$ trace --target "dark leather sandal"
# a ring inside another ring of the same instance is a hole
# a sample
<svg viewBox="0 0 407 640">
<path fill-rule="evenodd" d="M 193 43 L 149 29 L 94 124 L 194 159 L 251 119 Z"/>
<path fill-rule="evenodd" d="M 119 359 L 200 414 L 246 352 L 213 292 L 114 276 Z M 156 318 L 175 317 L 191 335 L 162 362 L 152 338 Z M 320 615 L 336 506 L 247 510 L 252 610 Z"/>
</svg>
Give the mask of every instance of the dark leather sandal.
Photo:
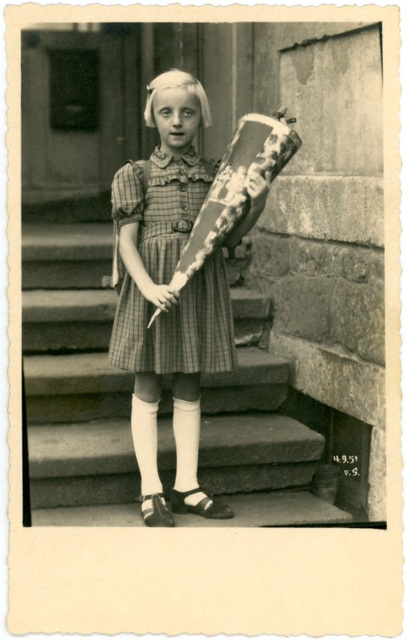
<svg viewBox="0 0 407 640">
<path fill-rule="evenodd" d="M 191 495 L 201 492 L 206 493 L 202 488 L 198 487 L 198 488 L 185 492 L 180 492 L 174 489 L 172 489 L 170 493 L 171 509 L 173 513 L 184 514 L 189 512 L 194 513 L 206 518 L 219 519 L 226 519 L 234 517 L 234 515 L 230 507 L 220 501 L 206 495 L 196 506 L 190 505 L 185 502 L 185 498 Z"/>
<path fill-rule="evenodd" d="M 172 515 L 165 504 L 160 499 L 164 497 L 162 493 L 155 493 L 157 494 L 143 495 L 139 496 L 138 501 L 142 503 L 147 500 L 152 500 L 152 508 L 141 510 L 142 517 L 145 524 L 150 527 L 174 527 L 175 525 Z"/>
</svg>

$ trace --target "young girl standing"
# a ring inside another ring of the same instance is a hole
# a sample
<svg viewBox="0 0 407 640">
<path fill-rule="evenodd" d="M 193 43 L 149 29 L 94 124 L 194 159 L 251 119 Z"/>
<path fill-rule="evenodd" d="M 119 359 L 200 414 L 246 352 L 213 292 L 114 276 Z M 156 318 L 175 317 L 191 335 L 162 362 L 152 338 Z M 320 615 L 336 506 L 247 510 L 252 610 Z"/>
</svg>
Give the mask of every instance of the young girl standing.
<svg viewBox="0 0 407 640">
<path fill-rule="evenodd" d="M 171 70 L 156 77 L 147 88 L 148 94 L 144 115 L 147 127 L 157 127 L 161 142 L 150 157 L 148 185 L 143 174 L 143 163 L 126 162 L 114 176 L 112 188 L 113 217 L 119 233 L 118 245 L 125 272 L 113 328 L 109 352 L 110 362 L 119 368 L 134 371 L 136 375 L 132 403 L 131 428 L 135 452 L 141 476 L 141 513 L 147 526 L 174 526 L 174 519 L 166 504 L 157 466 L 157 414 L 164 374 L 172 374 L 172 389 L 174 401 L 173 422 L 177 461 L 175 484 L 170 495 L 172 513 L 195 513 L 207 518 L 232 518 L 233 514 L 229 506 L 208 496 L 198 483 L 197 476 L 200 423 L 200 373 L 231 371 L 236 365 L 232 309 L 222 250 L 215 251 L 179 294 L 168 286 L 214 175 L 214 164 L 201 159 L 196 153 L 192 143 L 200 125 L 207 127 L 211 124 L 210 107 L 203 87 L 193 76 L 178 70 Z M 251 210 L 229 239 L 230 246 L 235 246 L 253 225 L 264 208 L 270 178 L 257 176 L 250 184 Z M 149 331 L 146 325 L 157 307 L 163 311 Z"/>
</svg>

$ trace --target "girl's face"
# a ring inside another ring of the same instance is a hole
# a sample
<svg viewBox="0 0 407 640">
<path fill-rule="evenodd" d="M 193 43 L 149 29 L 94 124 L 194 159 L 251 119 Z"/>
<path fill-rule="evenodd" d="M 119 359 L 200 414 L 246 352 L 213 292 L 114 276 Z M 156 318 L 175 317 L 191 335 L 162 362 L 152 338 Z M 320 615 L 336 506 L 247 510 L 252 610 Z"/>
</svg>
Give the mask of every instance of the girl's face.
<svg viewBox="0 0 407 640">
<path fill-rule="evenodd" d="M 199 100 L 195 94 L 190 93 L 187 89 L 180 87 L 173 87 L 158 91 L 153 100 L 153 112 L 155 121 L 161 140 L 161 150 L 174 156 L 179 157 L 188 151 L 197 132 L 201 119 L 201 110 Z"/>
</svg>

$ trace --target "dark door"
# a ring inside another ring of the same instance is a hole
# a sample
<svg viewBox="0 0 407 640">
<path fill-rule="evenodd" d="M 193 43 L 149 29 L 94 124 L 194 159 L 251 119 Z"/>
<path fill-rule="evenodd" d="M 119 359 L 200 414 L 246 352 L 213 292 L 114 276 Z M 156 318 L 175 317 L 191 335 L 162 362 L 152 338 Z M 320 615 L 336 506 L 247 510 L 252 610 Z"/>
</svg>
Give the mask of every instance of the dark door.
<svg viewBox="0 0 407 640">
<path fill-rule="evenodd" d="M 22 33 L 22 162 L 23 204 L 35 204 L 96 196 L 109 190 L 113 174 L 127 157 L 137 157 L 141 154 L 140 115 L 140 52 L 141 42 L 139 25 L 134 24 L 129 27 L 112 25 L 95 25 L 93 30 L 79 31 L 77 25 L 65 24 L 63 30 L 27 30 Z"/>
</svg>

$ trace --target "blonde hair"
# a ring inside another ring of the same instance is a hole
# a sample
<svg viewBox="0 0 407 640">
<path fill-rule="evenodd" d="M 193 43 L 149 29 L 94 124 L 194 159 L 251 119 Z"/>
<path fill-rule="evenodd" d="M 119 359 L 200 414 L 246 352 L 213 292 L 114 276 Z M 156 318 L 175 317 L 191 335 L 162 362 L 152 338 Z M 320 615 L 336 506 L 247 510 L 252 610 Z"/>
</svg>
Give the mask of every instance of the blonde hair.
<svg viewBox="0 0 407 640">
<path fill-rule="evenodd" d="M 212 123 L 212 118 L 209 103 L 204 89 L 199 81 L 191 74 L 182 71 L 178 69 L 172 69 L 157 76 L 147 87 L 147 96 L 146 105 L 144 113 L 145 122 L 148 127 L 156 127 L 153 112 L 153 99 L 157 92 L 167 88 L 180 87 L 184 88 L 197 97 L 200 103 L 201 109 L 201 116 L 204 127 L 209 127 Z"/>
</svg>

